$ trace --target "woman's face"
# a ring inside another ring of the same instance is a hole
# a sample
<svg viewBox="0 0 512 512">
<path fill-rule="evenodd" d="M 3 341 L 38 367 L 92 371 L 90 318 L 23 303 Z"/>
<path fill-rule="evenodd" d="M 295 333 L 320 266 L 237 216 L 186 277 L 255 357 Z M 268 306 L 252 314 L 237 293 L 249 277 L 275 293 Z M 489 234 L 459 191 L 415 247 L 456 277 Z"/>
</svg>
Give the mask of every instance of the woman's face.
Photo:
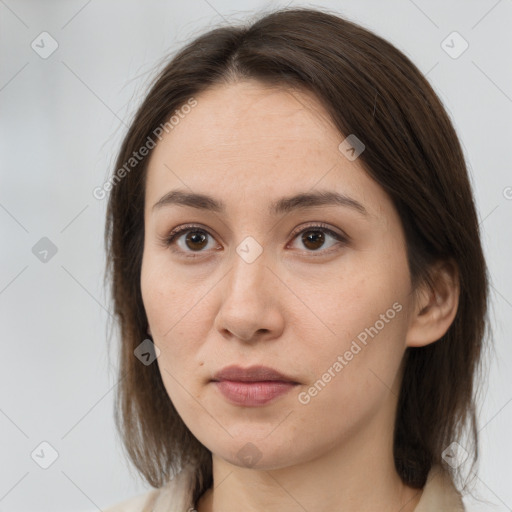
<svg viewBox="0 0 512 512">
<path fill-rule="evenodd" d="M 357 158 L 328 119 L 320 104 L 308 93 L 267 87 L 252 80 L 213 88 L 196 97 L 197 102 L 161 140 L 152 153 L 148 168 L 145 202 L 145 235 L 141 282 L 143 300 L 153 339 L 160 352 L 157 362 L 166 390 L 179 414 L 194 436 L 216 455 L 235 465 L 270 469 L 301 463 L 360 440 L 389 439 L 392 432 L 401 361 L 407 343 L 408 315 L 413 307 L 404 236 L 398 214 L 386 193 L 364 172 Z M 212 382 L 215 373 L 233 364 L 245 369 L 257 365 L 267 366 L 289 377 L 294 383 L 255 383 Z M 167 193 L 179 190 L 183 195 L 202 194 L 211 200 L 168 201 L 153 207 Z M 321 193 L 338 194 L 350 199 L 320 203 Z M 164 241 L 174 229 L 187 226 L 188 232 L 180 233 L 168 247 Z M 314 199 L 290 199 L 301 194 L 314 195 Z M 355 135 L 364 143 L 364 132 Z M 213 210 L 213 202 L 223 205 Z"/>
</svg>

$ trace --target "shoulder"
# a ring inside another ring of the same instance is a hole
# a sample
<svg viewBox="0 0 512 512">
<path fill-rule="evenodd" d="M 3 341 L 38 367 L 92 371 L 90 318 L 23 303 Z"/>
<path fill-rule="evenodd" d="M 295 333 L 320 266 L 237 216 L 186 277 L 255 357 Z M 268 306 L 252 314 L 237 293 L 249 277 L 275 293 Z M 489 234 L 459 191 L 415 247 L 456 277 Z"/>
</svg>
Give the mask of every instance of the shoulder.
<svg viewBox="0 0 512 512">
<path fill-rule="evenodd" d="M 104 510 L 104 512 L 145 512 L 146 510 L 150 511 L 155 500 L 159 493 L 159 489 L 154 489 L 122 501 L 112 505 Z"/>
<path fill-rule="evenodd" d="M 192 492 L 195 481 L 194 476 L 194 468 L 191 466 L 185 466 L 175 477 L 171 479 L 162 487 L 154 489 L 117 503 L 103 510 L 103 512 L 174 512 L 175 510 L 181 512 L 193 509 L 192 504 Z"/>
<path fill-rule="evenodd" d="M 436 465 L 431 470 L 428 475 L 427 481 L 424 487 L 420 501 L 416 507 L 415 512 L 464 512 L 465 510 L 461 495 L 455 486 L 448 472 L 441 465 Z"/>
</svg>

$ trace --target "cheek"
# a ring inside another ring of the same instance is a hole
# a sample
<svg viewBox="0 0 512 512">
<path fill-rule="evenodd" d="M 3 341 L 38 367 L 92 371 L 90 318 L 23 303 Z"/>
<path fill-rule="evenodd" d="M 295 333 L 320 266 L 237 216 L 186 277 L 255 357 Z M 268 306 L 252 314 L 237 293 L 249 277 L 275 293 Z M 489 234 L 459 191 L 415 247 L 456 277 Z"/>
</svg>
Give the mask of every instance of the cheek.
<svg viewBox="0 0 512 512">
<path fill-rule="evenodd" d="M 300 328 L 310 331 L 309 339 L 316 350 L 330 345 L 336 348 L 342 348 L 348 342 L 363 332 L 361 336 L 363 343 L 365 329 L 376 325 L 378 331 L 390 331 L 389 326 L 402 316 L 400 312 L 404 310 L 408 292 L 408 280 L 402 271 L 398 273 L 390 272 L 389 267 L 374 261 L 364 260 L 358 262 L 345 262 L 344 269 L 337 273 L 330 273 L 327 279 L 323 278 L 315 281 L 302 279 L 294 284 L 294 292 L 301 300 Z"/>
<path fill-rule="evenodd" d="M 145 254 L 141 271 L 141 294 L 148 322 L 151 327 L 152 339 L 160 351 L 160 355 L 157 359 L 164 382 L 172 386 L 174 381 L 170 378 L 169 373 L 179 379 L 181 374 L 186 374 L 190 369 L 194 352 L 194 340 L 201 326 L 196 321 L 193 327 L 189 324 L 194 318 L 194 305 L 198 300 L 193 290 L 186 293 L 176 280 L 168 265 L 149 254 Z"/>
<path fill-rule="evenodd" d="M 165 251 L 152 253 L 148 251 L 143 260 L 141 271 L 141 292 L 148 322 L 151 327 L 153 341 L 160 351 L 157 362 L 167 392 L 176 407 L 188 409 L 191 405 L 191 397 L 199 398 L 203 383 L 208 355 L 205 351 L 204 340 L 208 339 L 208 333 L 214 321 L 209 303 L 211 284 L 202 273 L 183 272 L 171 265 Z"/>
<path fill-rule="evenodd" d="M 387 300 L 382 300 L 383 308 L 375 307 L 376 316 L 372 310 L 362 313 L 356 308 L 347 308 L 339 317 L 338 332 L 343 334 L 336 336 L 324 335 L 324 347 L 305 351 L 302 355 L 303 360 L 309 361 L 310 380 L 298 391 L 296 399 L 298 416 L 308 425 L 317 424 L 318 418 L 322 418 L 322 432 L 337 432 L 343 436 L 361 428 L 382 411 L 384 406 L 392 396 L 391 390 L 396 389 L 397 377 L 404 351 L 403 340 L 405 335 L 404 308 L 397 312 Z M 386 316 L 387 323 L 379 317 L 381 311 Z"/>
<path fill-rule="evenodd" d="M 305 302 L 315 314 L 303 315 L 296 328 L 301 340 L 301 359 L 307 362 L 310 384 L 315 386 L 304 400 L 323 394 L 325 400 L 340 398 L 357 408 L 357 401 L 364 396 L 364 390 L 379 392 L 392 387 L 404 353 L 407 324 L 406 312 L 408 307 L 409 281 L 406 263 L 401 253 L 395 253 L 395 264 L 389 264 L 389 255 L 384 252 L 378 254 L 369 253 L 345 260 L 346 265 L 342 272 L 331 274 L 327 287 L 325 282 L 314 284 L 303 281 L 301 286 L 296 288 L 297 295 L 309 298 Z"/>
<path fill-rule="evenodd" d="M 144 255 L 141 271 L 141 291 L 144 307 L 154 336 L 160 340 L 176 337 L 176 331 L 190 316 L 204 291 L 201 282 L 184 281 L 183 272 L 179 272 L 175 265 L 171 265 L 166 251 L 148 250 Z"/>
</svg>

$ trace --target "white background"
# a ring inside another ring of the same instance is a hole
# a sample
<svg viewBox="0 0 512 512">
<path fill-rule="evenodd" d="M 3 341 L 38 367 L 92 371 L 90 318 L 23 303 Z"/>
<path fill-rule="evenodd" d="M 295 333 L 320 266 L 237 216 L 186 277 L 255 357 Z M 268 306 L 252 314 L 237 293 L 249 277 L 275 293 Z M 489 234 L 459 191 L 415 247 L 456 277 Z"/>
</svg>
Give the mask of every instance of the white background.
<svg viewBox="0 0 512 512">
<path fill-rule="evenodd" d="M 117 379 L 114 350 L 107 347 L 108 302 L 102 283 L 104 263 L 103 231 L 106 202 L 93 198 L 92 189 L 103 184 L 110 173 L 127 124 L 159 62 L 200 32 L 223 23 L 240 21 L 258 12 L 286 6 L 286 2 L 215 0 L 191 0 L 186 2 L 127 0 L 0 0 L 0 151 L 1 159 L 0 222 L 2 237 L 0 277 L 1 350 L 0 365 L 0 511 L 95 511 L 149 489 L 125 460 L 113 423 L 113 400 Z M 425 73 L 449 112 L 464 148 L 474 187 L 492 283 L 491 308 L 495 353 L 489 360 L 490 373 L 480 411 L 481 461 L 477 493 L 485 502 L 466 501 L 469 510 L 512 511 L 512 443 L 509 437 L 512 423 L 512 275 L 510 271 L 512 202 L 503 191 L 512 186 L 511 160 L 512 120 L 512 2 L 508 0 L 454 1 L 398 0 L 394 1 L 342 0 L 313 4 L 290 2 L 295 6 L 316 5 L 332 9 L 379 34 L 399 48 Z M 41 469 L 30 456 L 43 440 L 53 445 L 59 457 L 48 469 Z M 457 60 L 450 57 L 440 44 L 453 31 L 458 31 L 470 46 Z M 58 50 L 44 60 L 30 46 L 44 30 L 58 42 Z M 58 252 L 44 264 L 31 251 L 42 237 L 50 238 Z"/>
</svg>

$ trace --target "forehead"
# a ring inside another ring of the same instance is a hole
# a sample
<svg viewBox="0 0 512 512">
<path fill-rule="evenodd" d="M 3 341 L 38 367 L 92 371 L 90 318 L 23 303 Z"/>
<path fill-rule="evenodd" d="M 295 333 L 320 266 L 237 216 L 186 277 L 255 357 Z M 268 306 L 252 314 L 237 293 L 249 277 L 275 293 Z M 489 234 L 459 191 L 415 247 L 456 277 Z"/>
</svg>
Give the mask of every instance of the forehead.
<svg viewBox="0 0 512 512">
<path fill-rule="evenodd" d="M 270 87 L 255 81 L 244 81 L 231 84 L 216 85 L 196 97 L 197 105 L 181 118 L 179 122 L 169 133 L 165 134 L 155 153 L 172 150 L 176 157 L 183 160 L 184 154 L 194 147 L 205 155 L 214 154 L 220 158 L 234 157 L 239 149 L 243 149 L 245 154 L 254 157 L 263 147 L 266 151 L 262 158 L 277 156 L 283 152 L 298 154 L 328 148 L 332 151 L 337 151 L 340 135 L 334 127 L 327 114 L 313 94 L 306 91 L 293 90 L 282 87 Z"/>
<path fill-rule="evenodd" d="M 242 133 L 257 130 L 263 138 L 267 135 L 274 135 L 278 137 L 285 135 L 303 137 L 306 130 L 310 136 L 314 131 L 323 136 L 328 129 L 335 130 L 328 115 L 314 94 L 308 91 L 295 89 L 282 85 L 270 86 L 254 80 L 250 80 L 229 84 L 219 84 L 207 90 L 198 97 L 198 105 L 201 109 L 195 109 L 196 114 L 199 110 L 206 116 L 210 116 L 216 133 L 210 135 L 215 136 L 219 135 L 228 140 L 238 140 L 237 133 L 240 129 Z M 272 121 L 262 132 L 260 123 L 266 123 Z M 287 129 L 285 134 L 280 131 L 283 127 Z"/>
<path fill-rule="evenodd" d="M 323 189 L 329 188 L 348 195 L 357 196 L 362 203 L 370 195 L 379 194 L 384 201 L 383 192 L 377 184 L 367 176 L 358 162 L 347 160 L 337 148 L 344 138 L 333 124 L 328 114 L 312 93 L 278 87 L 270 87 L 255 81 L 245 81 L 227 85 L 216 85 L 196 97 L 197 105 L 181 118 L 178 124 L 158 142 L 150 157 L 146 186 L 147 210 L 166 192 L 174 188 L 187 188 L 194 192 L 224 196 L 237 192 L 244 195 L 244 202 L 265 201 L 277 196 L 310 190 L 317 185 Z"/>
</svg>

